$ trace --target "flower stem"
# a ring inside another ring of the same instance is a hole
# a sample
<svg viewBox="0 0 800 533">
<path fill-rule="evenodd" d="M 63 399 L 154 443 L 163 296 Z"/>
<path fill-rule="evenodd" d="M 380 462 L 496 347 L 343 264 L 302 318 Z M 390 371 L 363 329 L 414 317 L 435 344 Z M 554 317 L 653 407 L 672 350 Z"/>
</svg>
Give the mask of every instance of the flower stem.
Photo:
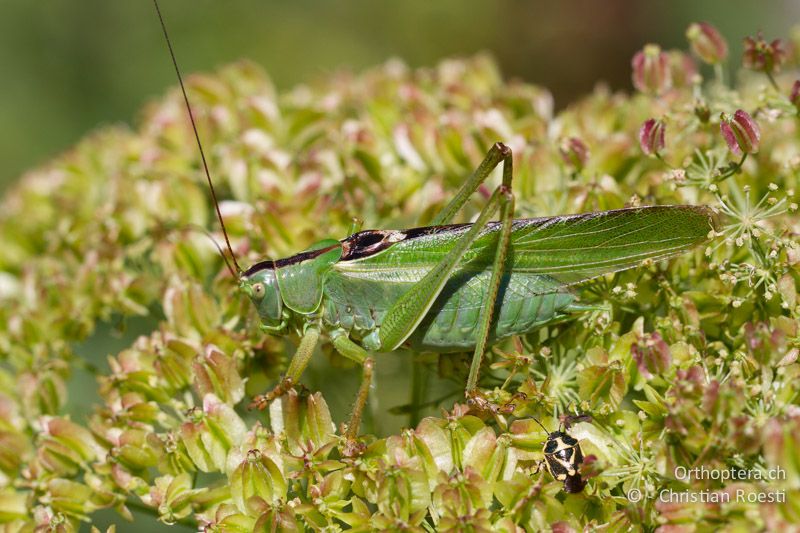
<svg viewBox="0 0 800 533">
<path fill-rule="evenodd" d="M 724 86 L 725 84 L 723 66 L 719 63 L 714 64 L 714 72 L 716 81 L 719 85 Z"/>
<path fill-rule="evenodd" d="M 665 160 L 660 152 L 656 152 L 655 151 L 654 156 L 668 168 L 672 170 L 676 169 Z"/>
<path fill-rule="evenodd" d="M 756 236 L 751 233 L 749 241 L 751 251 L 762 267 L 766 267 L 768 263 L 766 255 L 760 242 Z"/>
<path fill-rule="evenodd" d="M 749 154 L 745 152 L 739 162 L 729 168 L 714 180 L 714 183 L 719 183 L 740 172 L 743 165 L 747 158 Z"/>
<path fill-rule="evenodd" d="M 771 72 L 766 72 L 766 74 L 773 88 L 778 92 L 780 92 L 780 88 Z"/>
</svg>

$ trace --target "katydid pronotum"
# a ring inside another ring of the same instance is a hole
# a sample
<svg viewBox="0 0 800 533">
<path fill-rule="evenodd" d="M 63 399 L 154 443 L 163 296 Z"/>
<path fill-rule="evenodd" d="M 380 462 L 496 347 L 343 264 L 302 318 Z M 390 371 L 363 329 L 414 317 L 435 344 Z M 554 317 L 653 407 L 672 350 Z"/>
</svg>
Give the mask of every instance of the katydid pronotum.
<svg viewBox="0 0 800 533">
<path fill-rule="evenodd" d="M 180 71 L 156 0 L 154 1 L 198 145 L 202 164 L 233 266 L 227 265 L 257 309 L 264 329 L 273 334 L 300 333 L 300 343 L 281 382 L 269 393 L 256 397 L 251 405 L 262 409 L 298 382 L 321 336 L 327 336 L 337 352 L 363 366 L 362 383 L 345 433 L 350 442 L 356 437 L 372 376 L 373 354 L 408 347 L 418 351 L 459 352 L 471 350 L 473 355 L 465 391 L 467 398 L 476 399 L 479 372 L 486 347 L 508 337 L 525 334 L 582 309 L 570 287 L 584 281 L 639 265 L 642 261 L 666 259 L 686 251 L 705 241 L 714 226 L 712 211 L 707 207 L 686 205 L 638 207 L 574 215 L 514 220 L 512 149 L 497 141 L 477 168 L 429 226 L 402 230 L 359 230 L 343 240 L 324 240 L 289 258 L 262 261 L 243 271 L 239 266 L 229 240 Z M 497 166 L 502 165 L 502 179 L 473 224 L 451 224 L 454 217 Z"/>
</svg>

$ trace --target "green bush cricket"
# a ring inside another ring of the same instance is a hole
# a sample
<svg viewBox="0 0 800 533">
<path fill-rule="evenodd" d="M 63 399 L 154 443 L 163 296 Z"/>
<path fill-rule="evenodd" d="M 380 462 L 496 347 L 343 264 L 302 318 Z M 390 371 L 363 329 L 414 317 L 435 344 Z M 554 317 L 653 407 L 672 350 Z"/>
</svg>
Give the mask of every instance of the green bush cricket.
<svg viewBox="0 0 800 533">
<path fill-rule="evenodd" d="M 256 397 L 250 406 L 262 409 L 298 382 L 321 336 L 327 336 L 337 352 L 363 366 L 363 379 L 345 435 L 354 442 L 370 386 L 373 363 L 371 353 L 391 352 L 405 346 L 418 351 L 453 352 L 474 351 L 465 392 L 467 399 L 480 399 L 477 388 L 480 367 L 486 348 L 503 339 L 527 333 L 582 309 L 570 287 L 603 275 L 635 267 L 645 260 L 660 260 L 676 256 L 705 241 L 714 226 L 713 212 L 707 207 L 686 205 L 638 207 L 574 215 L 514 220 L 513 166 L 511 149 L 497 141 L 481 163 L 429 226 L 402 230 L 359 230 L 343 240 L 325 239 L 299 254 L 283 259 L 262 261 L 243 271 L 233 253 L 175 56 L 160 11 L 159 16 L 196 138 L 211 195 L 233 265 L 220 250 L 241 291 L 249 297 L 257 309 L 264 330 L 279 335 L 295 331 L 302 337 L 283 379 L 270 393 Z M 497 166 L 502 165 L 502 182 L 494 191 L 474 223 L 451 224 L 454 217 Z"/>
</svg>

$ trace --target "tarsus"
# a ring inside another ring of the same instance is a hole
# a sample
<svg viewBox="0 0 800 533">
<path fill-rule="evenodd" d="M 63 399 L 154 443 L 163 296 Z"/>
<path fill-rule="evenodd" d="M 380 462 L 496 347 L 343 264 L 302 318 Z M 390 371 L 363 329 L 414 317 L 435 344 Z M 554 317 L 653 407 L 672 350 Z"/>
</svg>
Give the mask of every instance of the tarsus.
<svg viewBox="0 0 800 533">
<path fill-rule="evenodd" d="M 221 213 L 214 186 L 210 174 L 207 162 L 191 107 L 181 74 L 162 14 L 157 0 L 153 0 L 154 4 L 163 32 L 170 55 L 179 83 L 188 113 L 198 148 L 216 212 L 228 250 L 235 266 L 235 271 L 232 267 L 224 253 L 222 255 L 228 269 L 234 277 L 238 277 L 242 272 L 231 246 L 229 238 Z"/>
</svg>

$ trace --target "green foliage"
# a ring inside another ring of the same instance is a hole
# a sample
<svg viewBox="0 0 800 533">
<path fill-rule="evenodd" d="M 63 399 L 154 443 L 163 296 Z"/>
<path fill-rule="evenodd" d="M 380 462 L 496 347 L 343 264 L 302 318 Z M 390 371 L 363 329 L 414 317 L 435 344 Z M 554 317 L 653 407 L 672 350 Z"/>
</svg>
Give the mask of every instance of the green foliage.
<svg viewBox="0 0 800 533">
<path fill-rule="evenodd" d="M 275 381 L 294 346 L 260 332 L 257 318 L 201 228 L 213 227 L 213 214 L 183 103 L 175 91 L 148 109 L 137 132 L 119 127 L 100 131 L 45 168 L 29 173 L 6 195 L 0 214 L 0 520 L 7 531 L 72 530 L 99 509 L 148 510 L 165 523 L 199 524 L 210 531 L 371 529 L 509 531 L 608 526 L 611 530 L 676 525 L 703 530 L 719 526 L 777 528 L 800 519 L 800 460 L 798 250 L 795 195 L 800 159 L 797 112 L 789 99 L 790 77 L 743 72 L 736 87 L 726 86 L 720 68 L 710 82 L 675 71 L 660 96 L 611 94 L 602 87 L 555 115 L 548 91 L 527 84 L 503 82 L 489 58 L 480 57 L 413 71 L 394 61 L 359 76 L 336 75 L 278 96 L 260 68 L 245 62 L 188 81 L 191 98 L 237 254 L 243 263 L 291 255 L 323 237 L 345 237 L 353 214 L 365 219 L 367 227 L 402 228 L 428 221 L 497 139 L 513 148 L 520 217 L 618 208 L 630 204 L 708 204 L 720 211 L 721 227 L 708 246 L 667 263 L 650 264 L 585 286 L 578 293 L 592 311 L 496 348 L 481 385 L 496 404 L 513 403 L 513 413 L 482 414 L 460 403 L 388 438 L 362 434 L 363 452 L 348 456 L 338 423 L 321 394 L 298 388 L 261 413 L 246 412 L 248 399 Z M 73 420 L 65 414 L 67 382 L 85 363 L 76 349 L 102 322 L 152 315 L 159 325 L 108 360 L 108 370 L 98 369 L 99 403 Z M 590 481 L 583 494 L 567 495 L 545 471 L 533 474 L 546 434 L 531 417 L 552 428 L 568 413 L 588 413 L 593 419 L 570 428 L 587 457 L 581 474 Z M 730 153 L 720 129 L 719 115 L 732 116 L 742 108 L 761 130 L 744 159 Z M 676 472 L 698 467 L 763 473 L 780 466 L 785 475 L 776 481 L 687 479 Z M 733 495 L 730 505 L 663 501 L 664 490 Z M 640 127 L 649 118 L 664 120 L 666 143 L 650 142 L 645 156 L 636 138 Z M 737 502 L 736 493 L 784 493 L 785 503 Z M 461 380 L 466 369 L 462 359 L 443 356 L 438 365 Z M 672 52 L 671 68 L 685 68 L 688 57 Z M 482 205 L 479 197 L 468 206 L 466 218 Z"/>
</svg>

